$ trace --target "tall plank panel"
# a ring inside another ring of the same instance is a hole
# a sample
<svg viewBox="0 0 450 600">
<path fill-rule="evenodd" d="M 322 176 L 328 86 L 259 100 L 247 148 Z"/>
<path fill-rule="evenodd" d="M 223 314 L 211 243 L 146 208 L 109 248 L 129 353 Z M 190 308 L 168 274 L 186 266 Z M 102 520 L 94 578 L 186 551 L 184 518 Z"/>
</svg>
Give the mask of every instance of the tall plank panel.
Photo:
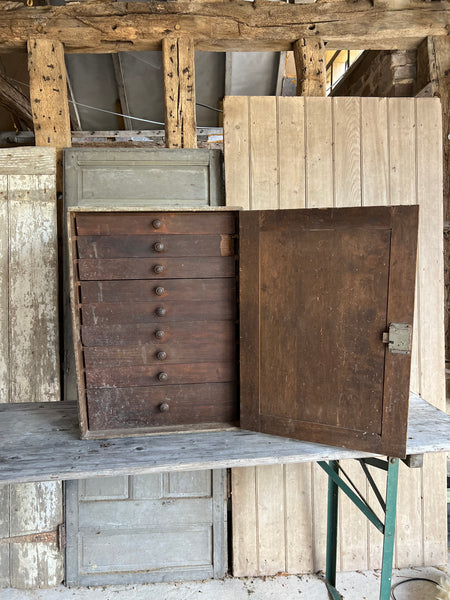
<svg viewBox="0 0 450 600">
<path fill-rule="evenodd" d="M 388 135 L 389 141 L 390 205 L 416 203 L 416 172 L 415 105 L 413 100 L 401 98 L 388 99 Z M 402 485 L 399 485 L 398 496 L 398 502 L 402 509 L 398 514 L 397 523 L 397 531 L 395 551 L 398 564 L 407 565 L 413 565 L 422 564 L 423 559 L 421 522 L 422 518 L 420 470 L 406 468 L 401 467 Z M 420 291 L 420 281 L 418 285 Z"/>
<path fill-rule="evenodd" d="M 288 208 L 301 208 L 305 206 L 305 147 L 304 124 L 304 98 L 283 98 L 277 97 L 278 131 L 277 147 L 279 159 L 279 207 L 283 209 Z"/>
<path fill-rule="evenodd" d="M 333 205 L 339 207 L 362 206 L 361 167 L 361 98 L 333 98 L 332 105 L 333 137 L 333 168 L 334 194 Z M 345 496 L 341 494 L 341 501 L 339 505 L 339 539 L 338 562 L 341 570 L 348 571 L 358 567 L 367 555 L 367 521 L 358 508 Z M 342 461 L 341 466 L 362 492 L 367 492 L 365 479 L 357 462 L 351 461 Z"/>
<path fill-rule="evenodd" d="M 442 254 L 441 239 L 435 232 L 442 230 L 442 178 L 440 152 L 440 107 L 437 99 L 379 99 L 277 98 L 277 126 L 273 126 L 273 99 L 268 99 L 264 112 L 264 98 L 248 98 L 227 97 L 224 103 L 226 204 L 246 208 L 362 206 L 420 203 L 421 209 L 418 269 L 411 381 L 412 389 L 438 406 L 444 406 Z M 284 498 L 277 492 L 273 503 L 267 502 L 273 480 L 263 489 L 259 468 L 232 470 L 233 509 L 233 564 L 236 575 L 267 574 L 267 566 L 257 544 L 262 526 L 278 532 L 273 539 L 273 555 L 277 557 L 271 572 L 276 573 L 284 559 L 284 571 L 303 572 L 323 568 L 325 560 L 325 529 L 326 479 L 316 466 L 288 465 L 275 478 L 284 485 Z M 424 470 L 401 469 L 395 566 L 445 563 L 445 460 L 441 457 L 426 457 Z M 382 540 L 380 534 L 344 500 L 341 506 L 340 544 L 338 554 L 341 569 L 364 569 L 380 567 Z M 251 178 L 261 160 L 265 168 L 278 164 L 278 192 L 272 184 L 270 198 L 265 190 L 262 201 L 255 196 Z M 365 488 L 365 481 L 354 465 L 344 464 L 350 475 Z M 272 142 L 267 146 L 268 135 L 277 135 L 276 158 Z M 374 477 L 383 487 L 383 474 L 374 473 Z M 254 157 L 255 139 L 262 140 L 256 151 L 259 158 Z"/>
<path fill-rule="evenodd" d="M 442 236 L 438 235 L 443 226 L 442 195 L 442 146 L 441 107 L 437 98 L 416 100 L 416 153 L 417 175 L 417 199 L 421 207 L 418 274 L 419 284 L 418 302 L 420 339 L 419 390 L 432 404 L 445 411 L 445 382 L 443 372 L 443 365 L 445 360 L 444 345 L 444 316 L 443 245 Z M 446 495 L 445 491 L 446 459 L 445 454 L 425 456 L 422 474 L 423 501 L 422 505 L 423 519 L 423 544 L 424 562 L 429 565 L 442 563 L 447 551 L 447 544 L 441 533 L 446 530 Z M 430 314 L 435 317 L 430 320 Z"/>
<path fill-rule="evenodd" d="M 224 160 L 227 165 L 226 174 L 226 184 L 230 200 L 234 201 L 236 206 L 246 209 L 252 209 L 250 193 L 250 167 L 249 163 L 250 155 L 249 97 L 242 96 L 240 97 L 224 97 L 224 129 L 227 133 L 224 137 Z"/>
<path fill-rule="evenodd" d="M 30 148 L 0 151 L 0 220 L 0 273 L 2 282 L 0 296 L 0 385 L 2 402 L 42 402 L 60 400 L 57 296 L 57 251 L 55 182 L 56 162 L 54 149 Z M 21 541 L 13 539 L 10 544 L 1 544 L 2 552 L 0 579 L 3 585 L 21 588 L 52 587 L 62 580 L 63 557 L 56 543 L 56 528 L 62 521 L 62 496 L 60 483 L 37 483 L 2 487 L 0 491 L 3 501 L 0 505 L 0 535 L 3 539 L 21 537 Z M 36 534 L 50 534 L 37 541 Z M 35 539 L 23 540 L 22 536 L 30 535 Z"/>
<path fill-rule="evenodd" d="M 362 206 L 381 206 L 390 204 L 389 187 L 389 150 L 388 127 L 388 101 L 384 98 L 366 98 L 361 101 L 361 200 Z M 381 560 L 383 544 L 383 535 L 368 523 L 366 523 L 364 533 L 367 540 L 367 566 L 371 569 L 381 568 Z M 385 495 L 386 483 L 385 474 L 377 469 L 372 469 L 372 475 L 380 491 Z M 366 489 L 370 506 L 379 508 L 378 501 L 370 486 L 366 484 Z M 382 517 L 381 510 L 379 510 L 379 517 Z M 357 481 L 361 482 L 361 478 Z"/>
</svg>

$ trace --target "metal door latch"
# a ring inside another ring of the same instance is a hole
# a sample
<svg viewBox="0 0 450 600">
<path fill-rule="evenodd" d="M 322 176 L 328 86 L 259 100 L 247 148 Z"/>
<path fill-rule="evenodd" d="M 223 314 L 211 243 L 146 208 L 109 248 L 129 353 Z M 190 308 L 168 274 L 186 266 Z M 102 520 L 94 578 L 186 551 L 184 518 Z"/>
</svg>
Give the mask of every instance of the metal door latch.
<svg viewBox="0 0 450 600">
<path fill-rule="evenodd" d="M 390 353 L 405 354 L 411 354 L 412 326 L 404 323 L 391 323 L 389 326 L 389 331 L 383 333 L 382 342 L 388 345 L 388 349 Z"/>
</svg>

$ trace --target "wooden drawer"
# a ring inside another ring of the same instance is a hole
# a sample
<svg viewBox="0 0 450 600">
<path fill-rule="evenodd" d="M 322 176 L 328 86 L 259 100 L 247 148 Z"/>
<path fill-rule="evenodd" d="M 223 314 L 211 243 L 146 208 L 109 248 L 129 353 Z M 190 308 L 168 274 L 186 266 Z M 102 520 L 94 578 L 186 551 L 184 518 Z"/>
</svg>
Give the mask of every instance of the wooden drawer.
<svg viewBox="0 0 450 600">
<path fill-rule="evenodd" d="M 178 384 L 185 384 L 211 382 L 227 382 L 236 380 L 236 365 L 232 363 L 215 362 L 205 363 L 194 362 L 196 363 L 165 364 L 145 366 L 139 366 L 90 368 L 86 372 L 86 387 L 110 388 L 160 386 Z"/>
<path fill-rule="evenodd" d="M 197 277 L 204 278 L 211 278 L 234 277 L 236 269 L 234 257 L 200 257 L 170 258 L 158 257 L 157 259 L 151 258 L 91 259 L 78 259 L 78 272 L 80 280 L 115 280 L 157 278 L 161 279 L 174 278 L 193 279 Z"/>
<path fill-rule="evenodd" d="M 140 428 L 194 425 L 205 423 L 220 425 L 224 423 L 236 421 L 238 417 L 237 395 L 235 383 L 202 383 L 204 384 L 172 385 L 162 387 L 91 389 L 87 390 L 87 397 L 91 410 L 90 425 L 93 429 L 103 430 L 129 428 Z"/>
<path fill-rule="evenodd" d="M 202 256 L 211 257 L 234 256 L 234 238 L 230 235 L 170 235 L 152 234 L 154 235 L 94 236 L 78 236 L 77 241 L 78 257 L 87 259 L 148 257 L 156 258 L 160 256 L 169 257 L 195 257 Z"/>
<path fill-rule="evenodd" d="M 235 327 L 230 322 L 224 321 L 217 322 L 209 321 L 168 323 L 158 327 L 151 323 L 147 324 L 121 324 L 104 327 L 86 325 L 81 327 L 81 339 L 83 346 L 124 346 L 150 344 L 155 343 L 160 344 L 173 343 L 190 345 L 194 348 L 214 340 L 218 343 L 222 343 L 230 337 L 235 335 Z"/>
<path fill-rule="evenodd" d="M 214 302 L 235 301 L 236 295 L 235 277 L 231 280 L 226 278 L 212 279 L 196 279 L 195 281 L 179 279 L 165 279 L 163 283 L 156 279 L 149 280 L 105 281 L 80 281 L 81 303 L 145 302 L 158 297 L 166 301 L 185 302 L 195 301 Z"/>
<path fill-rule="evenodd" d="M 156 339 L 151 342 L 138 345 L 120 346 L 97 346 L 84 348 L 84 361 L 86 369 L 121 366 L 161 364 L 160 351 L 165 353 L 164 363 L 203 362 L 231 362 L 236 360 L 236 345 L 234 328 L 229 327 L 219 338 L 209 338 L 200 343 L 194 343 L 190 340 L 186 341 L 175 338 L 168 343 L 162 343 Z"/>
<path fill-rule="evenodd" d="M 139 212 L 99 212 L 95 213 L 77 213 L 76 218 L 76 228 L 74 232 L 78 236 L 105 235 L 146 235 L 153 233 L 179 235 L 195 235 L 234 234 L 236 230 L 236 218 L 234 212 L 194 212 L 190 213 L 168 212 L 151 213 Z"/>
<path fill-rule="evenodd" d="M 145 433 L 168 427 L 208 427 L 229 424 L 237 418 L 237 303 L 236 292 L 235 213 L 81 213 L 73 215 L 71 223 L 72 270 L 74 279 L 74 319 L 79 341 L 78 364 L 82 434 L 87 438 L 129 434 L 134 427 Z M 161 401 L 171 397 L 171 411 L 160 411 Z"/>
<path fill-rule="evenodd" d="M 236 316 L 236 303 L 228 301 L 210 302 L 195 301 L 191 302 L 172 302 L 161 300 L 154 302 L 126 303 L 96 303 L 82 306 L 81 311 L 83 324 L 100 326 L 112 324 L 131 323 L 154 323 L 163 324 L 167 322 L 203 320 L 234 320 Z"/>
</svg>

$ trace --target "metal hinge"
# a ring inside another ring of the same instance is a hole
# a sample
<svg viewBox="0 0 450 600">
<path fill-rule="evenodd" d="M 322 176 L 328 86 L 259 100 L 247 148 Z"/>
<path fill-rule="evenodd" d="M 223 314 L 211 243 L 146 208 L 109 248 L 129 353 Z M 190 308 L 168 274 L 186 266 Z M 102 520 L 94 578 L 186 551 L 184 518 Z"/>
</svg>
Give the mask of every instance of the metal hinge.
<svg viewBox="0 0 450 600">
<path fill-rule="evenodd" d="M 65 530 L 65 524 L 63 523 L 58 525 L 56 530 L 45 532 L 40 532 L 12 537 L 0 538 L 0 544 L 31 543 L 56 543 L 59 550 L 65 548 L 66 541 Z"/>
<path fill-rule="evenodd" d="M 388 344 L 388 349 L 390 353 L 399 354 L 411 354 L 412 326 L 404 323 L 391 323 L 388 332 L 384 332 L 382 338 L 383 343 Z"/>
<path fill-rule="evenodd" d="M 62 523 L 58 525 L 57 530 L 57 541 L 58 549 L 61 550 L 65 549 L 66 545 L 66 527 L 65 523 Z"/>
</svg>

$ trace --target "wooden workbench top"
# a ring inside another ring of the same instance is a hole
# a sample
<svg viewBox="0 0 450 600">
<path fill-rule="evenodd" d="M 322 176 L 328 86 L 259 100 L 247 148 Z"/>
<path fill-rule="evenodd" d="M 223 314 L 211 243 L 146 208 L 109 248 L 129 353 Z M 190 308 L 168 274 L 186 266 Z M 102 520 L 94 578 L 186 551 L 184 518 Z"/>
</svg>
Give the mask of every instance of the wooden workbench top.
<svg viewBox="0 0 450 600">
<path fill-rule="evenodd" d="M 80 440 L 76 404 L 69 402 L 46 403 L 0 404 L 0 483 L 8 483 L 50 480 L 64 480 L 123 474 L 139 474 L 168 471 L 208 469 L 286 463 L 297 463 L 373 456 L 367 453 L 250 432 L 239 429 L 225 431 L 170 434 L 103 440 Z M 410 395 L 407 454 L 412 455 L 450 450 L 450 416 L 433 407 L 415 394 Z"/>
</svg>

